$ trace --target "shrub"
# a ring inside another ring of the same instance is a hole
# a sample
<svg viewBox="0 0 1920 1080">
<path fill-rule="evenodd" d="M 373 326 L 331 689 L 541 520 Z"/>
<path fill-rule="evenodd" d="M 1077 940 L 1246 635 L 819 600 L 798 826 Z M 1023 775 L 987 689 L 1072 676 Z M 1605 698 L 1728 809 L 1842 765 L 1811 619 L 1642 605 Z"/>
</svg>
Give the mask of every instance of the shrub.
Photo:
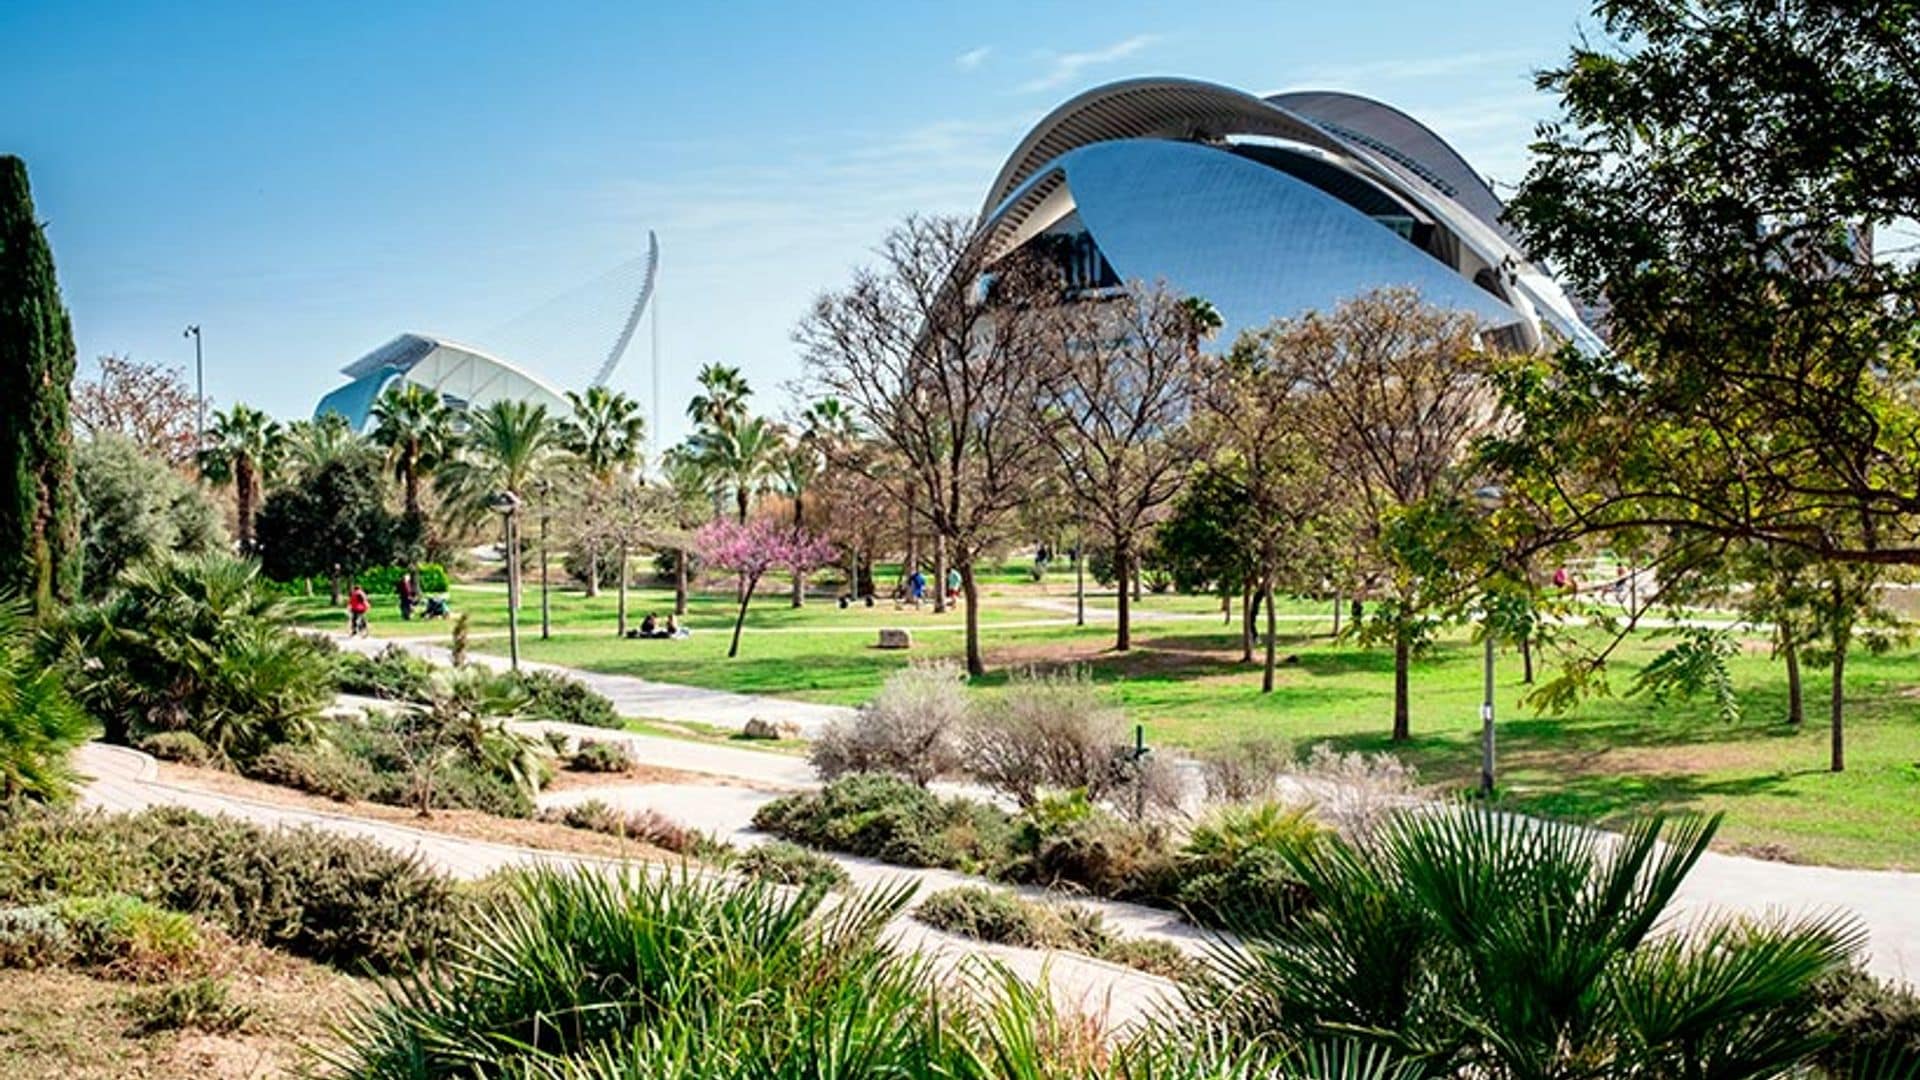
<svg viewBox="0 0 1920 1080">
<path fill-rule="evenodd" d="M 127 568 L 175 554 L 208 554 L 227 547 L 220 514 L 202 485 L 196 484 L 157 456 L 146 453 L 138 444 L 118 433 L 102 432 L 76 444 L 75 480 L 84 504 L 82 530 L 83 594 L 94 599 L 105 594 Z"/>
<path fill-rule="evenodd" d="M 227 818 L 212 818 L 174 807 L 126 815 L 56 812 L 14 813 L 0 830 L 0 904 L 43 904 L 67 897 L 124 893 L 169 910 L 193 915 L 235 936 L 354 971 L 395 971 L 443 947 L 463 918 L 464 905 L 449 880 L 426 869 L 414 858 L 397 854 L 366 840 L 303 829 L 268 831 Z"/>
<path fill-rule="evenodd" d="M 167 731 L 150 734 L 137 742 L 137 748 L 157 759 L 193 766 L 202 767 L 213 764 L 214 754 L 198 736 L 188 731 Z"/>
<path fill-rule="evenodd" d="M 819 853 L 786 841 L 773 840 L 750 847 L 738 853 L 730 862 L 730 869 L 746 877 L 778 885 L 835 889 L 849 884 L 850 880 L 845 870 L 834 860 Z"/>
<path fill-rule="evenodd" d="M 1192 830 L 1178 855 L 1178 880 L 1172 899 L 1197 922 L 1205 925 L 1247 930 L 1284 926 L 1312 899 L 1292 866 L 1292 859 L 1308 855 L 1327 840 L 1327 830 L 1315 822 L 1306 808 L 1288 808 L 1274 802 L 1234 804 L 1220 809 Z"/>
<path fill-rule="evenodd" d="M 939 929 L 973 939 L 1022 947 L 1064 949 L 1104 959 L 1168 978 L 1184 978 L 1194 970 L 1194 963 L 1172 943 L 1156 939 L 1125 939 L 1115 935 L 1099 912 L 1077 904 L 1056 904 L 1027 900 L 1009 891 L 973 886 L 962 886 L 933 893 L 913 913 L 918 920 Z"/>
<path fill-rule="evenodd" d="M 31 648 L 34 637 L 29 609 L 13 601 L 0 599 L 0 803 L 23 799 L 63 802 L 71 793 L 73 778 L 70 762 L 71 751 L 94 734 L 94 723 L 70 697 L 59 673 L 41 663 Z"/>
<path fill-rule="evenodd" d="M 401 578 L 409 572 L 409 568 L 400 566 L 382 566 L 360 571 L 354 578 L 366 593 L 377 595 L 397 595 Z M 412 568 L 417 586 L 422 593 L 444 593 L 449 589 L 450 581 L 444 565 L 428 562 Z"/>
<path fill-rule="evenodd" d="M 68 898 L 57 905 L 55 911 L 68 930 L 73 944 L 71 959 L 81 964 L 108 968 L 118 976 L 146 981 L 181 975 L 204 966 L 206 956 L 202 933 L 192 918 L 129 895 L 116 893 L 98 897 Z"/>
<path fill-rule="evenodd" d="M 388 700 L 420 703 L 427 700 L 433 665 L 397 644 L 389 644 L 373 657 L 347 652 L 340 653 L 336 658 L 335 682 L 339 692 Z"/>
<path fill-rule="evenodd" d="M 1153 975 L 1177 981 L 1192 979 L 1201 969 L 1201 965 L 1168 940 L 1151 938 L 1115 938 L 1100 952 L 1100 957 Z"/>
<path fill-rule="evenodd" d="M 697 855 L 712 849 L 716 844 L 696 830 L 650 808 L 624 811 L 597 799 L 591 799 L 566 807 L 548 807 L 538 813 L 539 820 L 627 839 L 635 839 L 677 854 Z"/>
<path fill-rule="evenodd" d="M 0 968 L 35 968 L 60 965 L 73 955 L 74 945 L 69 928 L 52 907 L 44 905 L 0 908 Z"/>
<path fill-rule="evenodd" d="M 1102 798 L 1124 781 L 1124 773 L 1116 766 L 1129 755 L 1123 714 L 1103 697 L 1086 673 L 1082 670 L 1068 675 L 1028 674 L 1015 677 L 1003 693 L 973 709 L 965 740 L 965 757 L 969 776 L 1015 799 L 1022 806 L 1032 805 L 1042 788 L 1081 789 L 1094 799 Z"/>
<path fill-rule="evenodd" d="M 1127 822 L 1096 806 L 1078 792 L 1044 799 L 1026 812 L 1015 845 L 1018 855 L 1004 871 L 1008 879 L 1056 887 L 1069 884 L 1094 895 L 1165 903 L 1174 864 L 1163 829 L 1144 824 Z"/>
<path fill-rule="evenodd" d="M 292 628 L 288 603 L 263 585 L 253 563 L 218 555 L 138 565 L 123 575 L 120 587 L 107 602 L 70 611 L 54 640 L 67 681 L 80 703 L 106 726 L 108 740 L 125 745 L 149 733 L 180 730 L 194 732 L 220 760 L 246 761 L 276 743 L 305 741 L 333 691 L 333 664 L 322 648 Z"/>
<path fill-rule="evenodd" d="M 1419 790 L 1416 770 L 1389 754 L 1340 753 L 1324 743 L 1314 746 L 1306 763 L 1293 769 L 1289 775 L 1313 801 L 1315 815 L 1351 840 L 1363 842 L 1371 838 L 1380 827 L 1415 799 Z"/>
<path fill-rule="evenodd" d="M 1272 795 L 1275 785 L 1294 763 L 1287 744 L 1271 739 L 1248 737 L 1226 746 L 1211 748 L 1196 755 L 1200 763 L 1207 799 L 1218 802 L 1242 802 L 1263 799 Z"/>
<path fill-rule="evenodd" d="M 612 729 L 623 728 L 624 722 L 609 699 L 575 678 L 549 671 L 526 671 L 515 677 L 521 691 L 527 695 L 528 701 L 522 714 L 525 719 L 575 724 Z"/>
<path fill-rule="evenodd" d="M 1820 1052 L 1818 1061 L 1832 1076 L 1912 1076 L 1920 1073 L 1920 994 L 1901 986 L 1879 981 L 1865 971 L 1855 968 L 1828 976 L 1813 987 L 1813 1001 L 1820 1027 L 1832 1036 L 1832 1042 Z"/>
<path fill-rule="evenodd" d="M 248 764 L 244 772 L 251 778 L 311 793 L 342 802 L 352 802 L 369 797 L 377 789 L 378 780 L 366 762 L 350 756 L 330 744 L 316 743 L 305 746 L 283 744 L 271 748 Z"/>
<path fill-rule="evenodd" d="M 914 913 L 918 920 L 938 929 L 973 939 L 1022 947 L 1038 947 L 1053 944 L 1045 940 L 1041 922 L 1033 904 L 1005 890 L 976 886 L 962 886 L 936 892 L 921 903 Z"/>
<path fill-rule="evenodd" d="M 225 1034 L 240 1030 L 253 1015 L 253 1008 L 231 1000 L 227 981 L 207 976 L 200 976 L 183 982 L 137 991 L 125 1000 L 123 1007 L 133 1022 L 136 1034 L 147 1034 L 172 1030 L 193 1029 L 213 1034 Z"/>
<path fill-rule="evenodd" d="M 577 771 L 597 773 L 622 773 L 632 766 L 633 758 L 628 746 L 622 742 L 585 740 L 569 760 L 569 767 Z"/>
<path fill-rule="evenodd" d="M 939 866 L 971 872 L 989 871 L 1006 860 L 1013 823 L 1003 811 L 973 800 L 940 798 L 906 780 L 889 775 L 855 774 L 836 780 L 817 791 L 784 796 L 762 806 L 755 814 L 754 827 L 805 845 L 863 855 L 910 867 Z"/>
<path fill-rule="evenodd" d="M 958 664 L 945 663 L 915 664 L 889 675 L 876 695 L 849 720 L 836 720 L 820 733 L 811 750 L 811 761 L 818 774 L 829 780 L 854 772 L 890 773 L 902 776 L 923 787 L 936 778 L 953 772 L 961 765 L 959 738 L 968 718 L 965 671 Z"/>
</svg>

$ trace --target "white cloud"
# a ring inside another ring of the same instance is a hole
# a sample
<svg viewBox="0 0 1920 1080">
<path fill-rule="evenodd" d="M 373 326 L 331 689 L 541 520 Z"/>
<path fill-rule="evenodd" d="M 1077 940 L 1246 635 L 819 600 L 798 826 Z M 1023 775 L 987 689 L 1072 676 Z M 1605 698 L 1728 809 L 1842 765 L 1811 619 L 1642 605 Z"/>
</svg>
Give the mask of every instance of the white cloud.
<svg viewBox="0 0 1920 1080">
<path fill-rule="evenodd" d="M 1021 92 L 1036 92 L 1057 88 L 1077 78 L 1084 69 L 1121 60 L 1138 53 L 1159 39 L 1157 35 L 1140 34 L 1099 49 L 1079 52 L 1041 54 L 1049 63 L 1048 70 L 1040 76 L 1018 87 Z"/>
<path fill-rule="evenodd" d="M 969 71 L 977 69 L 988 58 L 992 51 L 991 46 L 982 46 L 960 54 L 954 60 L 955 66 L 962 70 Z"/>
</svg>

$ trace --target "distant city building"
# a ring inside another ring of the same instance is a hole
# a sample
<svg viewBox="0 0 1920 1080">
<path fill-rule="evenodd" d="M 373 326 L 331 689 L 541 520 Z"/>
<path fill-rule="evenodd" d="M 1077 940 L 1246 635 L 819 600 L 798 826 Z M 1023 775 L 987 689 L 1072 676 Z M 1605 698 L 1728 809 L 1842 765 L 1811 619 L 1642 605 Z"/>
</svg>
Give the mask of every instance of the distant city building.
<svg viewBox="0 0 1920 1080">
<path fill-rule="evenodd" d="M 1382 287 L 1411 286 L 1432 304 L 1475 312 L 1492 336 L 1511 347 L 1531 348 L 1558 337 L 1595 352 L 1605 347 L 1564 291 L 1528 259 L 1501 218 L 1504 207 L 1488 185 L 1455 150 L 1412 117 L 1371 99 L 1338 92 L 1291 92 L 1264 98 L 1199 80 L 1148 78 L 1118 82 L 1080 94 L 1045 117 L 1020 143 L 994 180 L 979 220 L 996 258 L 1018 249 L 1039 250 L 1057 262 L 1072 288 L 1098 290 L 1138 279 L 1210 301 L 1224 319 L 1222 341 L 1277 318 L 1334 309 L 1340 302 Z"/>
<path fill-rule="evenodd" d="M 386 388 L 397 383 L 415 383 L 439 394 L 443 401 L 457 410 L 473 410 L 502 399 L 523 400 L 544 405 L 553 417 L 565 416 L 570 410 L 561 393 L 541 379 L 504 360 L 465 345 L 434 337 L 406 332 L 342 369 L 351 381 L 323 397 L 315 410 L 316 418 L 333 412 L 344 416 L 356 431 L 369 427 L 373 403 Z"/>
</svg>

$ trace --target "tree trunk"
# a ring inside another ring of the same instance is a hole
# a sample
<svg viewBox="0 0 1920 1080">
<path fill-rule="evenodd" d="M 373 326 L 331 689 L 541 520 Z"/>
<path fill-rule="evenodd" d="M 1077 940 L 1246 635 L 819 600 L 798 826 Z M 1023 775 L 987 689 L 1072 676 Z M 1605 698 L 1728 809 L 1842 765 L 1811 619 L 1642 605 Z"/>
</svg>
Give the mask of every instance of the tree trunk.
<svg viewBox="0 0 1920 1080">
<path fill-rule="evenodd" d="M 1534 661 L 1532 642 L 1532 631 L 1527 631 L 1522 634 L 1519 641 L 1523 664 L 1523 685 L 1531 685 L 1535 682 Z"/>
<path fill-rule="evenodd" d="M 1115 651 L 1122 652 L 1129 651 L 1131 646 L 1130 620 L 1131 604 L 1125 583 L 1132 568 L 1132 555 L 1129 545 L 1123 542 L 1115 545 L 1114 555 L 1116 572 L 1122 585 L 1117 594 L 1117 614 Z"/>
<path fill-rule="evenodd" d="M 1798 728 L 1804 724 L 1804 698 L 1797 635 L 1786 623 L 1777 624 L 1788 677 L 1788 723 Z"/>
<path fill-rule="evenodd" d="M 342 602 L 342 582 L 340 573 L 336 570 L 329 575 L 331 606 L 338 607 Z"/>
<path fill-rule="evenodd" d="M 858 602 L 860 596 L 859 583 L 860 552 L 858 545 L 849 543 L 848 547 L 849 559 L 848 569 L 849 573 L 848 597 L 850 603 Z"/>
<path fill-rule="evenodd" d="M 742 581 L 746 583 L 746 587 L 743 591 L 739 603 L 731 640 L 727 655 L 729 659 L 736 657 L 740 640 L 745 617 L 747 613 L 753 587 L 758 581 L 748 581 L 743 573 Z"/>
<path fill-rule="evenodd" d="M 1241 591 L 1241 626 L 1242 652 L 1241 663 L 1248 664 L 1253 662 L 1253 606 L 1251 598 L 1253 591 L 1252 583 L 1248 581 L 1243 583 Z"/>
<path fill-rule="evenodd" d="M 737 488 L 735 493 L 737 513 L 737 523 L 746 524 L 750 499 L 749 491 L 742 486 Z"/>
<path fill-rule="evenodd" d="M 1273 574 L 1269 573 L 1263 579 L 1262 590 L 1265 600 L 1267 631 L 1262 693 L 1267 694 L 1272 692 L 1275 678 L 1277 643 L 1277 633 L 1275 607 L 1273 600 Z"/>
<path fill-rule="evenodd" d="M 416 453 L 409 456 L 404 475 L 404 507 L 407 514 L 417 519 L 420 515 L 419 488 L 419 479 Z"/>
<path fill-rule="evenodd" d="M 252 553 L 255 548 L 253 530 L 254 477 L 251 463 L 242 458 L 236 462 L 234 472 L 236 503 L 236 531 L 239 548 L 242 553 Z"/>
<path fill-rule="evenodd" d="M 676 549 L 674 614 L 683 617 L 687 614 L 688 589 L 688 562 L 690 557 L 686 548 Z"/>
<path fill-rule="evenodd" d="M 947 591 L 946 584 L 948 568 L 947 550 L 944 536 L 936 535 L 934 539 L 934 613 L 943 613 L 947 610 L 946 595 Z"/>
<path fill-rule="evenodd" d="M 587 558 L 588 568 L 585 595 L 589 598 L 597 598 L 600 594 L 599 571 L 599 555 L 597 539 L 589 539 L 588 544 Z"/>
<path fill-rule="evenodd" d="M 1409 675 L 1411 650 L 1411 635 L 1403 615 L 1396 624 L 1394 644 L 1394 707 L 1392 741 L 1401 742 L 1410 739 Z"/>
<path fill-rule="evenodd" d="M 1841 626 L 1835 630 L 1832 650 L 1830 714 L 1830 771 L 1837 773 L 1843 772 L 1845 766 L 1844 743 L 1844 670 L 1850 635 L 1850 626 Z"/>
<path fill-rule="evenodd" d="M 1337 590 L 1334 596 L 1333 609 L 1332 637 L 1336 639 L 1340 636 L 1341 630 L 1342 603 L 1343 599 Z"/>
<path fill-rule="evenodd" d="M 1130 565 L 1132 594 L 1135 601 L 1140 600 L 1143 595 L 1142 591 L 1141 572 L 1136 560 L 1129 560 L 1136 565 Z M 1129 580 L 1123 577 L 1123 581 Z"/>
<path fill-rule="evenodd" d="M 1223 626 L 1232 624 L 1232 597 L 1230 592 L 1223 588 L 1220 592 L 1220 601 L 1223 618 Z"/>
<path fill-rule="evenodd" d="M 971 557 L 963 557 L 959 565 L 965 602 L 965 615 L 966 663 L 969 674 L 976 677 L 985 674 L 985 669 L 980 647 L 978 593 Z"/>
<path fill-rule="evenodd" d="M 805 576 L 796 570 L 792 575 L 791 607 L 798 609 L 804 606 L 805 594 Z M 796 537 L 804 530 L 803 507 L 803 493 L 796 492 L 794 496 L 794 514 L 793 525 Z"/>
<path fill-rule="evenodd" d="M 618 636 L 625 638 L 628 621 L 628 567 L 629 563 L 627 541 L 623 538 L 620 547 L 620 558 L 618 586 L 618 631 Z"/>
</svg>

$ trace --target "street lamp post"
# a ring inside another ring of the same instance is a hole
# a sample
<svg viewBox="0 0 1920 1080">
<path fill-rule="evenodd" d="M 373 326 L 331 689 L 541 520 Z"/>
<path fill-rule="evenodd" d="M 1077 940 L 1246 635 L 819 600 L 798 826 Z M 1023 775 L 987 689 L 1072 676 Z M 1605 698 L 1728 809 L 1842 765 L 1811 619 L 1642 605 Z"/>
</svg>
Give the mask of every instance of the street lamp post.
<svg viewBox="0 0 1920 1080">
<path fill-rule="evenodd" d="M 541 622 L 540 636 L 543 641 L 550 639 L 549 573 L 547 552 L 551 486 L 550 480 L 542 479 L 536 483 L 536 491 L 539 502 L 539 550 L 541 602 L 540 606 Z"/>
<path fill-rule="evenodd" d="M 205 402 L 201 332 L 201 327 L 197 324 L 186 326 L 182 337 L 192 337 L 195 346 L 196 404 L 196 450 L 204 449 L 204 438 L 206 429 L 205 416 Z"/>
<path fill-rule="evenodd" d="M 518 607 L 518 559 L 515 520 L 520 503 L 519 497 L 511 491 L 503 491 L 492 499 L 492 508 L 502 516 L 507 560 L 510 667 L 516 674 L 519 670 L 519 654 L 517 624 Z"/>
<path fill-rule="evenodd" d="M 1481 706 L 1482 733 L 1480 790 L 1483 797 L 1490 800 L 1493 796 L 1495 785 L 1495 727 L 1494 692 L 1495 628 L 1490 604 L 1483 612 L 1483 698 Z M 1500 487 L 1488 485 L 1475 491 L 1474 498 L 1484 516 L 1490 516 L 1504 504 L 1504 492 Z"/>
</svg>

